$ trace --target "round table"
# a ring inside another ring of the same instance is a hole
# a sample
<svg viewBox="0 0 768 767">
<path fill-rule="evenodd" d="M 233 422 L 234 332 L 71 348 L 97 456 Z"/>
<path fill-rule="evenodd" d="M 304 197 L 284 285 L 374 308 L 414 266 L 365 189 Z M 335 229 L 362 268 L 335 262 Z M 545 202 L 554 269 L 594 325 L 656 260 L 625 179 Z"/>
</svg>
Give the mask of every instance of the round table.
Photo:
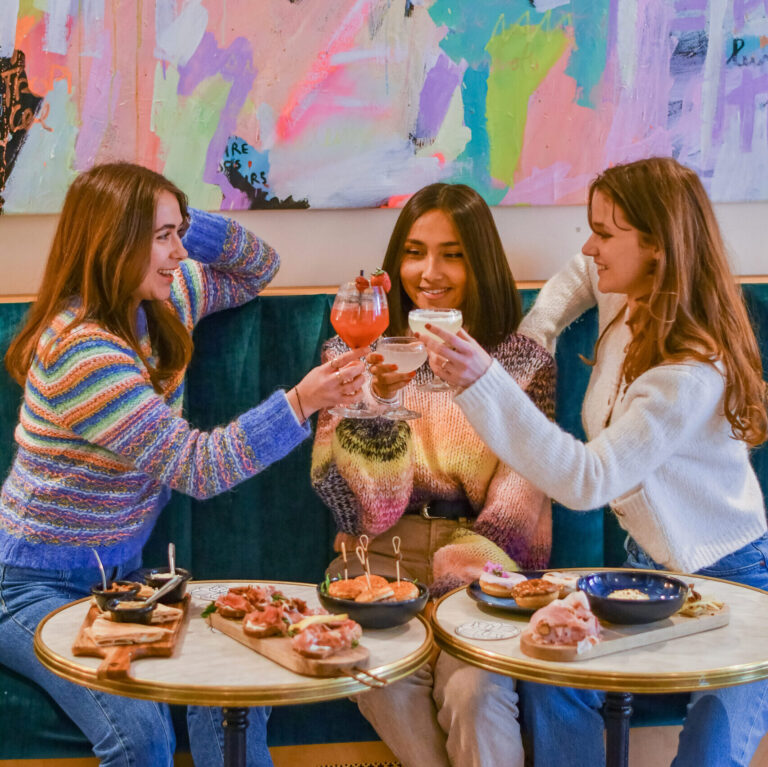
<svg viewBox="0 0 768 767">
<path fill-rule="evenodd" d="M 722 600 L 730 609 L 729 625 L 704 632 L 585 660 L 566 662 L 545 661 L 529 657 L 521 652 L 519 637 L 491 641 L 465 638 L 455 633 L 458 626 L 476 620 L 498 621 L 524 630 L 530 616 L 500 611 L 481 605 L 470 597 L 465 588 L 453 591 L 438 600 L 432 618 L 435 640 L 442 649 L 460 659 L 484 669 L 524 680 L 556 685 L 603 690 L 607 692 L 604 714 L 606 725 L 606 764 L 612 767 L 625 767 L 628 760 L 629 722 L 633 693 L 664 693 L 730 686 L 768 678 L 768 592 L 718 579 L 667 573 L 694 585 L 700 593 Z M 609 568 L 569 570 L 586 573 Z"/>
<path fill-rule="evenodd" d="M 203 609 L 232 586 L 275 584 L 289 597 L 300 597 L 312 605 L 318 605 L 315 585 L 277 581 L 192 581 L 187 589 L 191 597 L 188 624 L 180 645 L 171 657 L 151 657 L 133 660 L 129 678 L 121 680 L 99 679 L 96 672 L 102 658 L 73 656 L 72 645 L 89 607 L 90 599 L 79 600 L 53 611 L 40 622 L 34 638 L 35 652 L 43 665 L 57 675 L 80 685 L 115 694 L 173 704 L 186 704 L 224 707 L 225 764 L 233 767 L 245 764 L 245 735 L 248 706 L 274 706 L 330 700 L 349 696 L 369 689 L 367 684 L 348 676 L 318 678 L 299 675 L 269 660 L 227 636 L 210 628 L 201 615 Z M 368 669 L 376 678 L 392 682 L 411 674 L 428 660 L 432 646 L 432 632 L 426 621 L 419 615 L 404 625 L 382 630 L 365 629 L 361 643 L 370 650 Z"/>
</svg>

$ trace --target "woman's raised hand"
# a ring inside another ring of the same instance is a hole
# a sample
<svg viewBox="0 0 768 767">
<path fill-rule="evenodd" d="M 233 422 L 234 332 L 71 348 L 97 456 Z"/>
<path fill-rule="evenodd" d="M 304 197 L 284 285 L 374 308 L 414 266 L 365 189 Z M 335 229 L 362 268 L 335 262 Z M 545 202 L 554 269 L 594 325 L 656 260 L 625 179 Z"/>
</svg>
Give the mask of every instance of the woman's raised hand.
<svg viewBox="0 0 768 767">
<path fill-rule="evenodd" d="M 360 401 L 363 396 L 363 389 L 365 365 L 363 359 L 370 348 L 367 346 L 350 350 L 327 362 L 314 368 L 287 394 L 289 401 L 297 415 L 302 421 L 321 408 L 331 407 L 340 403 L 351 404 Z"/>
<path fill-rule="evenodd" d="M 382 354 L 371 352 L 366 359 L 369 365 L 369 372 L 371 376 L 371 386 L 374 394 L 383 399 L 392 399 L 398 390 L 403 388 L 413 379 L 417 371 L 406 373 L 398 372 L 397 365 L 384 363 Z"/>
<path fill-rule="evenodd" d="M 486 372 L 492 363 L 492 358 L 463 328 L 455 335 L 447 332 L 436 326 L 428 324 L 426 328 L 432 333 L 442 339 L 444 343 L 439 343 L 432 338 L 418 333 L 414 334 L 428 349 L 430 367 L 443 380 L 460 389 L 466 388 L 472 384 Z"/>
</svg>

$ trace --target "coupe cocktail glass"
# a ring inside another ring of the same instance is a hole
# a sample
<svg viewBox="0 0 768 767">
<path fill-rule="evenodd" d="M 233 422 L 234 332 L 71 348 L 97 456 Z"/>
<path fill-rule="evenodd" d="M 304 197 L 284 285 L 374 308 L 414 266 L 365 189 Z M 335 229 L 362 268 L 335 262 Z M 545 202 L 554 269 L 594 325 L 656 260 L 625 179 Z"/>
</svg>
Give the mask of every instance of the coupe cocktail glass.
<svg viewBox="0 0 768 767">
<path fill-rule="evenodd" d="M 457 309 L 439 309 L 414 309 L 409 312 L 409 325 L 412 331 L 429 336 L 439 341 L 443 340 L 427 330 L 424 325 L 428 324 L 438 327 L 447 332 L 455 334 L 461 329 L 463 320 L 461 311 Z M 422 385 L 418 388 L 430 391 L 454 391 L 453 387 L 435 374 L 434 380 Z"/>
<path fill-rule="evenodd" d="M 397 365 L 398 373 L 408 373 L 418 369 L 426 360 L 428 355 L 424 344 L 412 337 L 386 337 L 379 340 L 376 347 L 376 352 L 382 355 L 384 363 Z M 396 394 L 396 401 L 391 408 L 384 413 L 384 417 L 394 420 L 409 420 L 421 417 L 421 413 L 406 408 L 402 402 L 402 390 L 398 390 Z"/>
</svg>

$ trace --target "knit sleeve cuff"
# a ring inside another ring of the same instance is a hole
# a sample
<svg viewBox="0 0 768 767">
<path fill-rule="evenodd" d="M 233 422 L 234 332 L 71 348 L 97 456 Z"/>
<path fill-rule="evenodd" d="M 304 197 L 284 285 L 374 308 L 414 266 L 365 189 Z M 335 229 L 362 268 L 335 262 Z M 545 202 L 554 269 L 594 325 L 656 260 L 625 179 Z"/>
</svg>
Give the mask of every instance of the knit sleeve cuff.
<svg viewBox="0 0 768 767">
<path fill-rule="evenodd" d="M 244 413 L 238 420 L 245 434 L 249 446 L 261 465 L 266 466 L 284 457 L 311 434 L 311 428 L 308 421 L 300 425 L 284 391 L 278 390 L 258 406 Z"/>
<path fill-rule="evenodd" d="M 226 217 L 192 208 L 190 208 L 190 226 L 183 239 L 183 244 L 192 259 L 205 264 L 211 264 L 219 259 L 230 228 L 234 222 Z"/>
</svg>

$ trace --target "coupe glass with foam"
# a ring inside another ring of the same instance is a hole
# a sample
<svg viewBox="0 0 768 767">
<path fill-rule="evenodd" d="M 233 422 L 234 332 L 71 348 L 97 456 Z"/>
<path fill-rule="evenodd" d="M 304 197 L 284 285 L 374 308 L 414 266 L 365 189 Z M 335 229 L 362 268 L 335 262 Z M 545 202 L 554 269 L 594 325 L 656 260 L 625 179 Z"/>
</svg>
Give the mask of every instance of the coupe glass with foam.
<svg viewBox="0 0 768 767">
<path fill-rule="evenodd" d="M 455 334 L 461 329 L 463 318 L 460 310 L 452 308 L 436 308 L 434 309 L 414 309 L 409 312 L 409 325 L 411 330 L 431 337 L 438 341 L 443 341 L 439 337 L 427 330 L 425 326 L 429 324 L 438 327 L 447 332 Z M 419 385 L 421 389 L 431 391 L 454 391 L 453 387 L 436 375 L 433 380 L 425 384 Z"/>
<path fill-rule="evenodd" d="M 331 311 L 331 323 L 341 339 L 351 348 L 371 345 L 389 325 L 388 305 L 384 289 L 379 286 L 369 286 L 361 291 L 354 281 L 350 281 L 341 286 L 336 295 Z M 380 414 L 366 406 L 364 401 L 347 405 L 342 403 L 330 409 L 329 412 L 340 417 L 353 418 L 373 418 Z"/>
<path fill-rule="evenodd" d="M 412 337 L 386 337 L 379 340 L 376 347 L 376 352 L 382 355 L 385 364 L 396 364 L 399 373 L 408 373 L 418 369 L 427 359 L 427 351 L 424 344 Z M 405 407 L 402 402 L 402 390 L 397 390 L 395 397 L 396 401 L 383 415 L 387 418 L 393 420 L 409 420 L 421 417 L 421 413 Z"/>
</svg>

